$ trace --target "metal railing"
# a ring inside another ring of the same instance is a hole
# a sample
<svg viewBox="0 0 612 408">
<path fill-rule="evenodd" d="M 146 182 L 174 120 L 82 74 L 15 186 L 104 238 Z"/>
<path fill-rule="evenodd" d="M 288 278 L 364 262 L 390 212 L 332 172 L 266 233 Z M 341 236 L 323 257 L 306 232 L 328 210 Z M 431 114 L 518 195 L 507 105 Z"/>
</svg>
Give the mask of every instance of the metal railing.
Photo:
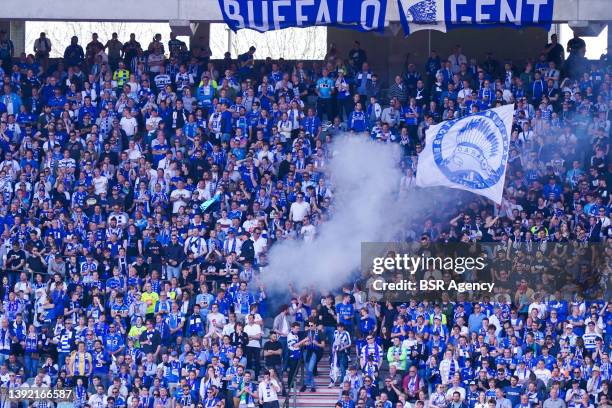
<svg viewBox="0 0 612 408">
<path fill-rule="evenodd" d="M 300 358 L 294 379 L 293 380 L 291 386 L 287 391 L 287 396 L 284 401 L 283 408 L 297 408 L 297 399 L 299 391 L 304 385 L 305 380 L 304 363 L 303 359 Z"/>
<path fill-rule="evenodd" d="M 27 269 L 12 270 L 6 269 L 1 269 L 2 274 L 8 276 L 12 275 L 18 278 L 21 273 L 26 273 L 29 277 L 29 282 L 32 286 L 35 281 L 35 275 L 39 274 L 43 276 L 43 278 L 47 277 L 47 281 L 44 282 L 48 284 L 48 277 L 53 276 L 55 273 L 50 273 L 46 270 L 42 271 L 35 271 L 29 268 Z M 64 280 L 67 274 L 60 274 Z M 17 282 L 13 282 L 13 284 L 15 283 Z"/>
</svg>

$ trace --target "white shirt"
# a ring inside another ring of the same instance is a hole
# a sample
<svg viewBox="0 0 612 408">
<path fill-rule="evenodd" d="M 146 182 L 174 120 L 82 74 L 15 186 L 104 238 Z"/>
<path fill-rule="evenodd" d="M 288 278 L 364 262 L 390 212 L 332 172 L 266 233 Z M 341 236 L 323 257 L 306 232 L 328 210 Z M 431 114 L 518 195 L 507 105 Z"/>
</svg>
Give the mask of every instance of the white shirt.
<svg viewBox="0 0 612 408">
<path fill-rule="evenodd" d="M 467 64 L 467 60 L 466 56 L 462 54 L 456 55 L 457 54 L 453 54 L 449 56 L 447 60 L 451 62 L 451 70 L 454 74 L 460 71 L 461 64 L 463 63 Z"/>
<path fill-rule="evenodd" d="M 545 368 L 542 369 L 536 368 L 532 371 L 538 379 L 542 380 L 545 385 L 551 377 L 551 371 Z"/>
<path fill-rule="evenodd" d="M 244 328 L 244 332 L 250 337 L 263 334 L 262 333 L 261 326 L 255 323 L 251 325 L 247 324 L 246 324 Z M 247 345 L 249 347 L 257 347 L 257 348 L 261 347 L 260 343 L 260 339 L 251 339 Z"/>
<path fill-rule="evenodd" d="M 303 237 L 304 241 L 313 241 L 315 237 L 316 233 L 316 229 L 314 225 L 310 224 L 308 225 L 302 226 L 300 233 Z"/>
<path fill-rule="evenodd" d="M 126 149 L 125 151 L 128 155 L 128 159 L 133 161 L 137 161 L 142 155 L 140 148 L 139 148 L 137 144 L 134 149 Z"/>
<path fill-rule="evenodd" d="M 538 311 L 538 318 L 541 319 L 545 316 L 546 310 L 546 305 L 543 303 L 533 303 L 529 305 L 528 311 L 530 314 L 533 309 L 537 309 Z"/>
<path fill-rule="evenodd" d="M 256 257 L 263 252 L 267 245 L 267 239 L 264 238 L 260 236 L 257 240 L 254 240 L 254 249 L 255 255 Z"/>
<path fill-rule="evenodd" d="M 133 117 L 128 118 L 126 117 L 122 117 L 119 123 L 121 127 L 125 132 L 127 136 L 133 136 L 138 130 L 138 125 L 137 120 Z"/>
<path fill-rule="evenodd" d="M 243 223 L 242 227 L 246 230 L 250 232 L 258 225 L 258 221 L 255 219 L 250 219 L 252 220 L 247 220 Z"/>
<path fill-rule="evenodd" d="M 446 394 L 447 399 L 451 399 L 454 393 L 455 392 L 459 392 L 461 401 L 465 400 L 465 390 L 463 387 L 457 386 L 459 387 L 453 387 L 449 388 Z"/>
<path fill-rule="evenodd" d="M 278 396 L 276 390 L 280 390 L 280 387 L 278 383 L 275 379 L 270 379 L 269 383 L 264 382 L 266 381 L 261 381 L 258 387 L 259 402 L 272 402 L 278 400 Z"/>
<path fill-rule="evenodd" d="M 227 323 L 223 328 L 222 334 L 225 336 L 225 335 L 230 336 L 231 334 L 235 332 L 235 323 Z"/>
<path fill-rule="evenodd" d="M 151 53 L 148 57 L 148 62 L 150 67 L 150 71 L 155 73 L 159 73 L 160 71 L 160 64 L 163 60 L 165 55 L 161 54 L 157 55 L 155 53 Z"/>
<path fill-rule="evenodd" d="M 146 120 L 146 126 L 150 127 L 152 129 L 157 129 L 159 124 L 160 123 L 162 119 L 158 116 L 156 117 L 151 117 Z"/>
<path fill-rule="evenodd" d="M 180 206 L 187 206 L 186 199 L 188 201 L 191 197 L 191 192 L 185 189 L 177 189 L 172 192 L 170 197 L 173 202 L 173 213 L 178 213 Z"/>
<path fill-rule="evenodd" d="M 104 176 L 100 175 L 100 176 L 93 179 L 94 190 L 96 195 L 100 195 L 102 193 L 106 192 L 108 183 L 108 179 Z"/>
<path fill-rule="evenodd" d="M 295 222 L 302 222 L 305 216 L 309 213 L 310 207 L 310 206 L 307 202 L 303 201 L 300 203 L 296 201 L 296 202 L 292 203 L 292 204 L 290 208 L 290 212 L 292 215 L 292 221 Z"/>
<path fill-rule="evenodd" d="M 218 312 L 216 313 L 208 313 L 207 315 L 207 319 L 209 326 L 214 326 L 218 328 L 219 327 L 224 325 L 225 321 L 225 316 Z"/>
<path fill-rule="evenodd" d="M 100 395 L 96 393 L 89 398 L 88 402 L 92 407 L 93 408 L 101 408 L 106 407 L 107 403 L 107 399 L 106 395 Z"/>
<path fill-rule="evenodd" d="M 472 94 L 472 90 L 469 88 L 464 88 L 458 92 L 458 98 L 460 98 L 465 99 L 466 97 L 467 96 Z"/>
<path fill-rule="evenodd" d="M 291 121 L 290 120 L 284 121 L 282 120 L 278 122 L 277 127 L 282 136 L 286 139 L 290 139 L 291 137 L 291 133 L 293 129 L 293 125 Z"/>
</svg>

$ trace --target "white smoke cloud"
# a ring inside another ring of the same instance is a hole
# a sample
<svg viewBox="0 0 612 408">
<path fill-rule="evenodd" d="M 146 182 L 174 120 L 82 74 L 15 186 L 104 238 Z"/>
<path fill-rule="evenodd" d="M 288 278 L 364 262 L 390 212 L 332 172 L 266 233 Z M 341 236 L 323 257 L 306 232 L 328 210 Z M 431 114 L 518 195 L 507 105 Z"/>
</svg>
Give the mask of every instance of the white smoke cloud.
<svg viewBox="0 0 612 408">
<path fill-rule="evenodd" d="M 415 207 L 406 202 L 398 203 L 396 194 L 402 171 L 398 168 L 399 150 L 397 145 L 375 143 L 361 136 L 347 135 L 334 142 L 334 157 L 330 165 L 330 174 L 334 190 L 335 211 L 325 223 L 318 227 L 315 241 L 286 241 L 275 243 L 268 255 L 269 264 L 264 270 L 261 278 L 271 292 L 287 291 L 288 282 L 302 288 L 311 286 L 320 291 L 332 290 L 347 282 L 352 275 L 359 270 L 361 261 L 361 242 L 384 242 L 395 241 L 408 220 L 409 214 Z M 416 204 L 420 200 L 415 197 L 409 201 Z"/>
</svg>

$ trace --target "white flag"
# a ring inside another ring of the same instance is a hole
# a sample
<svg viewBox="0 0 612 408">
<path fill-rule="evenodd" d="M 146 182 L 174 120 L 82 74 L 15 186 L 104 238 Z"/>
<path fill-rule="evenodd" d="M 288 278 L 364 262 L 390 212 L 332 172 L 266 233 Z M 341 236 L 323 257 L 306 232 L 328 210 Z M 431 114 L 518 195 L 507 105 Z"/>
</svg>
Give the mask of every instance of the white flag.
<svg viewBox="0 0 612 408">
<path fill-rule="evenodd" d="M 514 108 L 513 104 L 483 111 L 458 119 L 447 121 L 431 127 L 426 131 L 426 144 L 418 159 L 416 185 L 422 187 L 443 186 L 465 190 L 487 197 L 499 204 L 501 204 L 508 158 Z"/>
<path fill-rule="evenodd" d="M 446 32 L 445 5 L 444 0 L 399 0 L 398 3 L 400 18 L 406 36 L 415 32 L 422 30 L 434 30 L 442 32 Z"/>
</svg>

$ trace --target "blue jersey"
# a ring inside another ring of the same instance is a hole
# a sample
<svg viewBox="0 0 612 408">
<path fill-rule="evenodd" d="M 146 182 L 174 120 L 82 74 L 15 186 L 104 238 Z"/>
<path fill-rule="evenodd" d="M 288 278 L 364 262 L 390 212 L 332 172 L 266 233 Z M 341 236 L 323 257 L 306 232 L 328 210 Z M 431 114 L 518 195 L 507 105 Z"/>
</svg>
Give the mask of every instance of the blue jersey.
<svg viewBox="0 0 612 408">
<path fill-rule="evenodd" d="M 69 353 L 73 349 L 75 340 L 75 333 L 71 330 L 63 329 L 59 337 L 57 347 L 58 352 Z"/>
<path fill-rule="evenodd" d="M 107 352 L 103 349 L 99 351 L 94 350 L 91 352 L 92 356 L 93 366 L 93 372 L 99 374 L 108 373 L 109 367 L 110 358 Z"/>
<path fill-rule="evenodd" d="M 105 336 L 104 340 L 104 344 L 105 348 L 108 352 L 113 353 L 117 351 L 122 347 L 124 343 L 122 334 L 116 333 L 109 333 Z"/>
<path fill-rule="evenodd" d="M 338 314 L 340 322 L 346 325 L 352 325 L 352 321 L 354 314 L 354 306 L 351 304 L 340 303 L 336 305 L 336 313 Z"/>
<path fill-rule="evenodd" d="M 28 335 L 25 339 L 25 352 L 28 353 L 36 353 L 38 350 L 38 343 L 39 339 L 37 334 L 33 334 L 35 335 Z"/>
<path fill-rule="evenodd" d="M 366 114 L 362 111 L 352 111 L 349 117 L 348 124 L 350 129 L 359 132 L 364 132 L 367 128 Z"/>
<path fill-rule="evenodd" d="M 320 119 L 316 116 L 306 116 L 302 121 L 302 127 L 304 128 L 305 132 L 310 134 L 312 135 L 316 135 L 318 134 L 321 127 L 321 123 Z"/>
<path fill-rule="evenodd" d="M 297 343 L 300 341 L 298 335 L 297 335 L 293 333 L 289 333 L 287 337 L 287 345 L 289 352 L 289 358 L 293 359 L 294 360 L 299 359 L 301 356 L 301 351 Z"/>
<path fill-rule="evenodd" d="M 205 332 L 204 331 L 204 322 L 201 315 L 199 314 L 193 313 L 189 319 L 188 324 L 189 330 L 188 328 L 189 333 L 187 334 L 192 335 Z"/>
<path fill-rule="evenodd" d="M 371 358 L 373 362 L 377 363 L 382 362 L 383 356 L 383 350 L 381 346 L 375 343 L 371 344 L 367 344 L 363 346 L 360 353 L 360 357 L 365 360 L 368 361 L 369 358 Z"/>
<path fill-rule="evenodd" d="M 522 393 L 522 388 L 518 386 L 512 387 L 513 386 L 508 386 L 504 388 L 505 396 L 512 402 L 512 406 L 515 406 L 520 403 L 520 397 Z"/>
<path fill-rule="evenodd" d="M 248 292 L 244 291 L 237 291 L 234 297 L 235 311 L 241 314 L 248 314 L 249 312 L 250 304 L 253 303 L 253 297 Z"/>
<path fill-rule="evenodd" d="M 341 331 L 335 329 L 334 334 L 333 349 L 336 350 L 341 348 L 344 349 L 348 347 L 352 344 L 350 334 L 346 331 L 339 332 Z"/>
<path fill-rule="evenodd" d="M 366 336 L 368 334 L 372 334 L 372 333 L 376 326 L 376 322 L 373 318 L 367 317 L 363 318 L 361 318 L 359 322 L 359 329 L 362 335 L 362 336 Z"/>
<path fill-rule="evenodd" d="M 316 89 L 317 89 L 319 93 L 319 97 L 323 99 L 327 99 L 331 98 L 332 91 L 335 85 L 333 80 L 331 78 L 323 77 L 319 79 L 318 78 L 316 85 Z"/>
</svg>

